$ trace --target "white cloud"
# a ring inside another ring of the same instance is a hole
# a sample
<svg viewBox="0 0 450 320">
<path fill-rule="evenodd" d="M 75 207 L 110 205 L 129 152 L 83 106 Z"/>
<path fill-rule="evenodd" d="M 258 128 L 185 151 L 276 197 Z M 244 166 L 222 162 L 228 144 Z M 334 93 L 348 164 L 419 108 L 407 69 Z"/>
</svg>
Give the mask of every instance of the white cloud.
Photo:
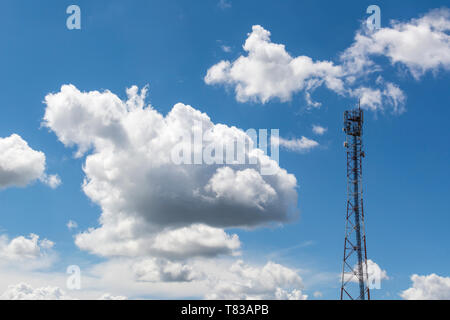
<svg viewBox="0 0 450 320">
<path fill-rule="evenodd" d="M 315 101 L 312 100 L 310 92 L 305 91 L 305 100 L 308 106 L 316 108 L 320 107 L 322 104 L 322 103 Z"/>
<path fill-rule="evenodd" d="M 381 74 L 383 68 L 375 63 L 372 58 L 378 56 L 384 56 L 390 59 L 391 63 L 405 68 L 417 79 L 429 70 L 436 74 L 439 70 L 450 71 L 450 10 L 445 8 L 431 11 L 420 18 L 404 22 L 392 21 L 390 26 L 373 31 L 362 28 L 356 35 L 353 44 L 343 52 L 338 63 L 315 60 L 307 56 L 292 57 L 286 50 L 284 45 L 271 42 L 270 32 L 258 25 L 254 25 L 243 47 L 247 55 L 242 55 L 233 61 L 221 61 L 209 68 L 204 80 L 208 85 L 220 84 L 234 88 L 237 101 L 242 102 L 251 101 L 265 103 L 271 100 L 290 101 L 295 93 L 303 91 L 307 106 L 320 107 L 321 103 L 312 100 L 311 92 L 322 85 L 342 96 L 361 98 L 361 107 L 373 110 L 384 110 L 390 107 L 394 113 L 401 114 L 405 109 L 406 96 L 398 86 L 390 82 L 382 83 L 371 81 L 371 74 Z"/>
<path fill-rule="evenodd" d="M 66 225 L 69 230 L 75 229 L 79 227 L 78 226 L 77 222 L 73 221 L 74 220 L 69 220 L 67 224 Z"/>
<path fill-rule="evenodd" d="M 314 297 L 317 298 L 321 298 L 323 297 L 323 293 L 319 291 L 315 291 L 313 294 Z"/>
<path fill-rule="evenodd" d="M 231 48 L 230 46 L 222 45 L 221 47 L 223 51 L 227 53 L 231 52 Z"/>
<path fill-rule="evenodd" d="M 272 143 L 277 144 L 289 150 L 298 152 L 302 153 L 307 152 L 314 148 L 319 146 L 319 142 L 307 138 L 303 136 L 299 139 L 291 139 L 291 140 L 280 138 L 282 137 L 276 138 L 272 138 Z"/>
<path fill-rule="evenodd" d="M 177 262 L 173 262 L 163 259 L 147 258 L 132 264 L 132 268 L 137 280 L 137 281 L 156 282 L 189 282 L 201 276 L 198 272 L 195 272 L 191 266 L 187 264 Z"/>
<path fill-rule="evenodd" d="M 389 276 L 387 275 L 387 271 L 382 269 L 381 268 L 379 265 L 370 259 L 367 260 L 367 265 L 368 273 L 369 277 L 372 276 L 378 277 L 379 280 L 389 280 Z"/>
<path fill-rule="evenodd" d="M 388 101 L 388 104 L 392 106 L 393 108 L 393 113 L 400 114 L 404 112 L 405 111 L 405 107 L 404 107 L 406 99 L 406 95 L 404 93 L 397 85 L 394 84 L 387 81 L 385 89 L 383 91 L 383 96 L 387 99 L 384 101 Z"/>
<path fill-rule="evenodd" d="M 285 45 L 272 43 L 270 39 L 270 32 L 258 25 L 254 25 L 243 47 L 249 56 L 241 56 L 233 62 L 225 61 L 220 62 L 209 69 L 205 78 L 206 84 L 225 84 L 234 86 L 237 100 L 241 102 L 252 101 L 264 103 L 275 98 L 285 101 L 290 100 L 293 94 L 304 89 L 311 89 L 324 83 L 329 88 L 337 92 L 343 92 L 343 84 L 341 78 L 344 72 L 341 68 L 328 61 L 313 61 L 310 57 L 304 56 L 293 58 L 285 49 Z"/>
<path fill-rule="evenodd" d="M 365 107 L 369 109 L 370 110 L 374 111 L 381 108 L 382 106 L 382 92 L 378 89 L 374 89 L 367 87 L 360 87 L 352 91 L 352 96 L 358 97 L 361 107 Z"/>
<path fill-rule="evenodd" d="M 281 288 L 277 288 L 275 294 L 275 299 L 278 300 L 306 300 L 308 296 L 302 293 L 302 291 L 297 289 L 294 289 L 291 291 L 290 292 L 282 289 Z"/>
<path fill-rule="evenodd" d="M 43 182 L 47 184 L 52 188 L 56 188 L 61 182 L 57 175 L 48 175 L 45 173 L 46 159 L 44 153 L 33 149 L 29 147 L 26 141 L 16 134 L 12 134 L 11 136 L 4 138 L 0 138 L 0 189 L 1 189 L 13 186 L 23 187 L 34 181 L 39 179 Z"/>
<path fill-rule="evenodd" d="M 72 300 L 72 298 L 66 295 L 64 291 L 57 287 L 53 287 L 49 286 L 46 287 L 34 288 L 28 284 L 24 283 L 9 286 L 7 290 L 0 296 L 0 300 Z"/>
<path fill-rule="evenodd" d="M 443 277 L 433 274 L 422 276 L 415 274 L 411 276 L 411 281 L 413 282 L 413 286 L 408 289 L 403 291 L 400 295 L 403 299 L 412 300 L 450 300 L 450 277 Z"/>
<path fill-rule="evenodd" d="M 22 282 L 14 285 L 9 285 L 7 289 L 0 295 L 0 300 L 76 300 L 77 298 L 69 295 L 63 290 L 59 287 L 55 286 L 46 286 L 34 288 L 34 287 L 27 283 Z M 106 293 L 97 298 L 99 300 L 126 300 L 127 297 L 119 295 L 115 296 L 108 293 Z M 93 297 L 86 297 L 86 299 L 90 299 Z"/>
<path fill-rule="evenodd" d="M 50 175 L 44 174 L 40 179 L 43 183 L 47 184 L 50 188 L 54 189 L 58 187 L 61 183 L 61 180 L 59 176 L 55 174 L 56 175 Z"/>
<path fill-rule="evenodd" d="M 0 235 L 0 254 L 1 264 L 21 264 L 25 261 L 24 267 L 35 268 L 43 267 L 49 265 L 54 258 L 51 250 L 54 245 L 52 241 L 45 239 L 39 240 L 39 236 L 35 234 L 31 234 L 27 237 L 19 236 L 10 240 L 6 235 Z"/>
<path fill-rule="evenodd" d="M 367 272 L 369 283 L 366 285 L 377 285 L 378 282 L 380 285 L 382 280 L 389 280 L 389 277 L 386 270 L 381 269 L 381 267 L 371 259 L 367 259 Z M 345 276 L 345 280 L 348 281 L 355 282 L 355 283 L 359 281 L 359 279 L 354 275 L 350 273 L 346 273 Z M 355 273 L 358 273 L 356 264 L 354 267 Z M 365 269 L 364 265 L 362 269 Z"/>
<path fill-rule="evenodd" d="M 224 256 L 217 258 L 194 258 L 183 261 L 172 261 L 161 258 L 110 258 L 106 261 L 83 267 L 81 286 L 81 290 L 57 289 L 65 288 L 68 276 L 63 270 L 57 271 L 39 271 L 27 270 L 23 271 L 16 268 L 0 268 L 0 293 L 3 299 L 19 299 L 22 292 L 21 300 L 27 298 L 26 293 L 30 294 L 27 299 L 35 299 L 30 295 L 41 292 L 41 298 L 56 299 L 60 297 L 67 299 L 101 299 L 118 298 L 141 299 L 218 298 L 227 296 L 231 299 L 249 299 L 253 298 L 274 299 L 307 299 L 303 291 L 303 284 L 297 270 L 272 262 L 261 265 L 253 265 L 237 261 L 233 258 Z M 10 285 L 25 283 L 25 289 Z M 11 291 L 11 287 L 19 288 Z"/>
<path fill-rule="evenodd" d="M 153 250 L 153 254 L 156 254 L 173 258 L 201 256 L 214 256 L 218 254 L 231 254 L 240 248 L 240 242 L 237 234 L 229 235 L 220 228 L 215 228 L 200 224 L 196 224 L 191 226 L 172 230 L 158 234 L 154 239 Z"/>
<path fill-rule="evenodd" d="M 224 10 L 225 9 L 231 8 L 232 6 L 231 1 L 227 0 L 219 0 L 218 5 L 218 7 Z"/>
<path fill-rule="evenodd" d="M 225 275 L 226 279 L 223 276 L 211 281 L 212 291 L 206 295 L 206 299 L 276 299 L 303 300 L 307 299 L 307 295 L 304 295 L 301 291 L 303 285 L 301 277 L 294 270 L 272 262 L 268 262 L 265 266 L 261 267 L 250 266 L 239 260 L 232 265 L 228 274 Z"/>
<path fill-rule="evenodd" d="M 96 229 L 92 228 L 76 236 L 75 243 L 79 248 L 101 256 L 124 256 L 135 257 L 146 255 L 165 257 L 175 259 L 181 259 L 185 257 L 204 256 L 215 256 L 221 254 L 235 254 L 235 252 L 240 246 L 240 242 L 237 235 L 228 235 L 223 229 L 215 228 L 200 224 L 196 224 L 186 227 L 171 229 L 171 228 L 154 231 L 149 234 L 142 234 L 139 229 L 136 231 L 136 222 L 132 220 L 121 220 L 116 226 L 106 225 Z"/>
<path fill-rule="evenodd" d="M 179 103 L 165 116 L 145 104 L 146 87 L 139 93 L 137 86 L 127 90 L 128 100 L 124 102 L 111 92 L 81 92 L 72 85 L 64 85 L 58 93 L 46 95 L 46 108 L 43 125 L 51 129 L 66 146 L 76 146 L 78 158 L 88 152 L 83 170 L 86 176 L 82 189 L 90 199 L 101 207 L 100 227 L 91 228 L 76 236 L 76 243 L 80 248 L 104 256 L 128 256 L 151 255 L 182 258 L 181 256 L 202 255 L 211 256 L 226 253 L 233 253 L 239 246 L 239 240 L 236 235 L 227 235 L 222 228 L 235 227 L 254 227 L 289 221 L 297 215 L 296 179 L 258 149 L 245 150 L 245 156 L 256 164 L 226 166 L 222 165 L 175 165 L 171 158 L 173 149 L 184 142 L 183 137 L 192 135 L 196 132 L 206 133 L 212 144 L 228 145 L 239 139 L 252 140 L 242 130 L 221 124 L 214 124 L 207 115 L 189 106 Z M 261 167 L 268 164 L 276 168 L 273 175 L 260 175 Z M 191 149 L 192 155 L 206 150 L 207 144 L 201 150 Z"/>
<path fill-rule="evenodd" d="M 265 206 L 276 198 L 277 192 L 266 182 L 262 178 L 260 174 L 253 169 L 247 169 L 239 171 L 235 171 L 229 167 L 222 167 L 217 170 L 205 187 L 206 190 L 214 193 L 216 198 L 222 199 L 242 204 L 243 206 L 254 207 L 263 210 Z"/>
<path fill-rule="evenodd" d="M 341 58 L 348 71 L 354 74 L 364 73 L 368 73 L 381 69 L 372 61 L 371 56 L 387 56 L 393 65 L 398 64 L 407 68 L 416 79 L 423 75 L 427 71 L 437 72 L 439 69 L 450 70 L 450 36 L 447 34 L 450 29 L 450 10 L 446 8 L 431 11 L 420 18 L 405 22 L 391 21 L 391 27 L 382 28 L 373 32 L 365 29 L 359 31 L 355 37 L 354 43 L 342 54 Z"/>
<path fill-rule="evenodd" d="M 376 82 L 384 87 L 374 89 L 369 87 L 359 87 L 350 91 L 350 96 L 359 98 L 359 100 L 361 107 L 374 111 L 381 110 L 385 110 L 385 105 L 389 105 L 392 109 L 392 113 L 396 114 L 400 114 L 405 111 L 405 107 L 406 97 L 402 90 L 396 85 L 390 82 L 386 82 L 379 76 Z"/>
<path fill-rule="evenodd" d="M 124 296 L 114 296 L 108 293 L 106 293 L 102 295 L 98 300 L 127 300 L 128 298 Z"/>
<path fill-rule="evenodd" d="M 312 130 L 315 134 L 320 135 L 324 135 L 327 130 L 327 128 L 325 128 L 319 125 L 313 125 Z"/>
</svg>

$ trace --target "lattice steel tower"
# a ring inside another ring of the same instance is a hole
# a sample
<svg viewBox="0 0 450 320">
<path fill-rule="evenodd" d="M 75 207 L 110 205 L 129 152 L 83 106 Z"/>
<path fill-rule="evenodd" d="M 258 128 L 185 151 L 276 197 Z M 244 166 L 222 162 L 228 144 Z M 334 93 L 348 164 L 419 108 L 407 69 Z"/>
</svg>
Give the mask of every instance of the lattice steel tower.
<svg viewBox="0 0 450 320">
<path fill-rule="evenodd" d="M 342 273 L 341 300 L 347 299 L 356 300 L 370 300 L 370 293 L 368 284 L 366 240 L 364 222 L 362 178 L 362 159 L 365 155 L 363 149 L 362 139 L 363 117 L 363 112 L 358 105 L 358 108 L 344 112 L 344 131 L 346 134 L 346 140 L 344 144 L 347 156 L 347 206 L 343 268 Z"/>
</svg>

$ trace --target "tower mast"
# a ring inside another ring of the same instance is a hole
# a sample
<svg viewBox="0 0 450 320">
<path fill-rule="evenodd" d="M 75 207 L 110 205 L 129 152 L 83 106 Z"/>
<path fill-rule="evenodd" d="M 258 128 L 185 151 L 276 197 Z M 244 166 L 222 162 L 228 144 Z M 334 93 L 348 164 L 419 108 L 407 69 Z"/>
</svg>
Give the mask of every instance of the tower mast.
<svg viewBox="0 0 450 320">
<path fill-rule="evenodd" d="M 340 296 L 341 300 L 348 299 L 355 300 L 370 300 L 370 291 L 368 285 L 366 239 L 364 223 L 363 198 L 362 181 L 362 159 L 365 155 L 363 149 L 362 137 L 363 119 L 363 112 L 358 104 L 358 108 L 350 110 L 344 112 L 344 131 L 346 134 L 346 140 L 344 144 L 347 156 L 347 207 L 344 250 L 341 291 Z"/>
</svg>

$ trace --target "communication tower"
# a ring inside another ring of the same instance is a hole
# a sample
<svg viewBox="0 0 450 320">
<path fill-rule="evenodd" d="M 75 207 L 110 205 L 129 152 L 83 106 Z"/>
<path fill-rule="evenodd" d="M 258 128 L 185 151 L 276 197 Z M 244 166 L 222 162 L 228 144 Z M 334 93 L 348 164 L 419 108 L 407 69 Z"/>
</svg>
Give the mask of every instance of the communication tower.
<svg viewBox="0 0 450 320">
<path fill-rule="evenodd" d="M 362 176 L 362 160 L 365 156 L 363 149 L 362 137 L 363 129 L 363 111 L 358 105 L 358 108 L 344 112 L 344 131 L 346 134 L 346 140 L 343 145 L 346 149 L 347 163 L 347 206 L 345 236 L 344 253 L 342 275 L 342 282 L 340 296 L 341 300 L 349 299 L 354 300 L 370 300 L 370 291 L 368 285 L 366 239 L 364 223 Z"/>
</svg>

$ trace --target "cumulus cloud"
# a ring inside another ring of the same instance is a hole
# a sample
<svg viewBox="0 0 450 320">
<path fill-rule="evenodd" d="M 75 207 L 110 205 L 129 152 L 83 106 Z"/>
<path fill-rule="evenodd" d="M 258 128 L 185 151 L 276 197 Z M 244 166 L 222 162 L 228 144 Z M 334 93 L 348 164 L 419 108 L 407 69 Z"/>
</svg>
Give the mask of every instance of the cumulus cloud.
<svg viewBox="0 0 450 320">
<path fill-rule="evenodd" d="M 72 300 L 71 296 L 67 296 L 65 292 L 58 287 L 54 287 L 48 286 L 46 287 L 34 288 L 28 284 L 24 283 L 9 286 L 7 290 L 0 296 L 0 300 Z"/>
<path fill-rule="evenodd" d="M 243 48 L 247 55 L 242 55 L 233 61 L 222 60 L 208 69 L 204 81 L 211 85 L 220 84 L 234 88 L 237 101 L 242 102 L 252 101 L 264 103 L 277 98 L 282 102 L 291 100 L 294 94 L 303 91 L 307 105 L 313 107 L 320 107 L 321 103 L 312 100 L 311 94 L 315 89 L 323 85 L 337 94 L 348 97 L 361 99 L 361 107 L 376 111 L 391 107 L 393 113 L 401 114 L 405 109 L 406 96 L 397 85 L 389 82 L 377 81 L 383 68 L 372 60 L 378 56 L 387 57 L 392 65 L 406 68 L 416 80 L 429 71 L 436 73 L 440 70 L 450 71 L 450 10 L 445 8 L 431 11 L 419 18 L 404 22 L 392 21 L 390 26 L 372 31 L 363 27 L 357 33 L 351 46 L 343 51 L 337 62 L 316 60 L 304 55 L 293 57 L 286 50 L 283 44 L 273 43 L 270 38 L 271 34 L 261 26 L 254 25 L 245 42 Z M 375 74 L 375 81 L 372 81 L 371 74 Z"/>
<path fill-rule="evenodd" d="M 413 283 L 412 287 L 408 289 L 403 291 L 400 295 L 403 299 L 410 300 L 450 300 L 450 277 L 442 277 L 437 275 L 433 273 L 433 274 L 422 276 L 415 274 L 411 276 L 411 280 Z"/>
<path fill-rule="evenodd" d="M 387 271 L 382 269 L 381 268 L 379 265 L 370 259 L 368 259 L 367 262 L 368 275 L 377 277 L 380 280 L 389 280 L 389 276 L 387 275 Z"/>
<path fill-rule="evenodd" d="M 343 67 L 346 71 L 346 82 L 353 82 L 357 79 L 375 73 L 382 72 L 382 67 L 374 62 L 373 58 L 379 56 L 387 57 L 393 65 L 404 68 L 410 72 L 417 81 L 422 75 L 429 71 L 436 73 L 440 70 L 450 71 L 450 37 L 447 33 L 450 29 L 450 10 L 445 8 L 433 10 L 417 19 L 413 19 L 407 22 L 391 21 L 391 26 L 372 31 L 364 28 L 357 32 L 353 44 L 341 54 L 340 58 Z M 399 114 L 405 111 L 406 96 L 396 84 L 384 81 L 380 75 L 376 79 L 377 88 L 372 88 L 365 86 L 361 86 L 355 89 L 349 88 L 349 96 L 358 97 L 361 101 L 361 106 L 373 110 L 382 110 L 384 105 L 391 106 L 393 113 Z"/>
<path fill-rule="evenodd" d="M 239 249 L 241 244 L 237 234 L 229 235 L 220 228 L 213 228 L 206 225 L 196 224 L 191 226 L 176 229 L 161 233 L 155 237 L 153 247 L 154 253 L 172 258 L 176 258 L 198 256 L 214 256 L 220 254 L 228 254 L 237 253 L 236 250 Z"/>
<path fill-rule="evenodd" d="M 23 187 L 36 180 L 40 180 L 52 188 L 56 188 L 61 182 L 57 175 L 47 175 L 45 172 L 46 162 L 46 158 L 43 152 L 37 151 L 30 148 L 26 141 L 16 134 L 12 134 L 11 136 L 4 138 L 0 138 L 0 189 L 1 189 L 13 186 Z"/>
<path fill-rule="evenodd" d="M 299 139 L 298 138 L 292 139 L 285 139 L 280 137 L 276 138 L 272 138 L 272 143 L 280 145 L 280 146 L 292 151 L 303 153 L 307 152 L 314 148 L 319 146 L 319 142 L 307 138 L 303 136 Z"/>
<path fill-rule="evenodd" d="M 292 300 L 307 300 L 307 295 L 303 294 L 301 290 L 303 286 L 302 280 L 296 271 L 281 265 L 271 262 L 261 267 L 250 266 L 239 260 L 232 265 L 230 269 L 230 273 L 226 275 L 227 279 L 220 277 L 211 283 L 212 291 L 206 295 L 206 299 L 238 299 L 242 300 L 251 299 L 269 299 Z"/>
<path fill-rule="evenodd" d="M 297 182 L 294 176 L 281 168 L 261 150 L 253 147 L 251 138 L 242 130 L 221 124 L 214 124 L 207 115 L 189 106 L 179 103 L 165 116 L 145 104 L 146 88 L 139 91 L 135 86 L 127 90 L 128 99 L 124 102 L 111 92 L 81 92 L 72 85 L 63 85 L 60 92 L 47 95 L 45 99 L 46 107 L 43 124 L 56 134 L 59 140 L 67 146 L 77 147 L 75 155 L 79 157 L 87 154 L 83 170 L 85 174 L 83 189 L 86 195 L 102 209 L 99 227 L 89 229 L 76 236 L 76 243 L 80 248 L 104 256 L 127 256 L 154 255 L 162 257 L 207 256 L 234 252 L 240 245 L 237 235 L 228 235 L 222 228 L 239 227 L 250 228 L 289 221 L 297 215 Z M 224 165 L 227 152 L 214 155 L 223 161 L 200 165 L 174 164 L 172 151 L 185 143 L 191 159 L 206 152 L 210 145 L 233 145 L 239 139 L 248 142 L 242 151 L 249 164 Z M 191 137 L 199 133 L 209 141 L 203 145 L 191 147 Z M 261 168 L 268 165 L 274 169 L 273 175 L 261 175 Z"/>
<path fill-rule="evenodd" d="M 202 224 L 196 224 L 186 227 L 170 229 L 155 230 L 146 226 L 144 227 L 153 230 L 150 234 L 141 233 L 139 229 L 136 229 L 135 221 L 123 220 L 118 222 L 118 226 L 113 226 L 107 225 L 96 229 L 91 228 L 86 231 L 81 233 L 76 236 L 75 242 L 79 248 L 101 256 L 123 256 L 136 257 L 144 255 L 148 255 L 178 259 L 196 256 L 208 256 L 212 257 L 222 254 L 236 254 L 235 250 L 237 250 L 241 245 L 237 234 L 229 235 L 223 229 L 210 227 Z"/>
<path fill-rule="evenodd" d="M 132 269 L 138 281 L 153 282 L 188 282 L 199 278 L 202 274 L 193 270 L 192 266 L 184 263 L 174 262 L 165 259 L 147 258 L 132 264 Z"/>
<path fill-rule="evenodd" d="M 76 300 L 77 298 L 69 295 L 63 290 L 57 286 L 44 286 L 35 288 L 31 285 L 24 282 L 13 285 L 9 285 L 7 289 L 0 295 L 0 300 Z M 119 295 L 113 295 L 106 293 L 97 298 L 93 297 L 94 299 L 101 300 L 126 300 L 127 297 Z M 92 299 L 91 297 L 86 299 Z"/>
<path fill-rule="evenodd" d="M 39 240 L 39 236 L 35 234 L 31 234 L 27 237 L 19 236 L 10 240 L 6 235 L 0 235 L 0 258 L 2 264 L 7 264 L 21 262 L 26 262 L 26 266 L 31 267 L 37 267 L 46 265 L 52 261 L 52 252 L 51 250 L 54 245 L 52 241 L 45 239 Z"/>
<path fill-rule="evenodd" d="M 80 290 L 65 290 L 67 275 L 63 270 L 46 272 L 38 271 L 23 272 L 15 268 L 1 269 L 0 288 L 0 299 L 121 299 L 125 298 L 134 299 L 160 298 L 164 299 L 191 298 L 197 299 L 208 298 L 219 298 L 226 295 L 233 299 L 249 299 L 254 298 L 277 299 L 306 299 L 303 289 L 302 279 L 298 275 L 296 270 L 273 262 L 262 265 L 255 265 L 237 261 L 233 257 L 205 258 L 194 258 L 187 261 L 171 261 L 167 259 L 143 257 L 145 258 L 111 258 L 99 263 L 84 267 L 82 273 L 82 285 Z"/>
<path fill-rule="evenodd" d="M 349 73 L 356 74 L 372 72 L 381 68 L 374 63 L 371 56 L 384 56 L 390 59 L 392 64 L 406 67 L 413 76 L 417 79 L 428 71 L 437 72 L 440 68 L 447 71 L 450 70 L 450 36 L 447 34 L 450 29 L 450 10 L 446 8 L 433 10 L 419 18 L 410 20 L 409 22 L 392 21 L 390 27 L 382 28 L 372 31 L 364 29 L 360 31 L 356 34 L 354 43 L 342 54 L 341 58 Z"/>
<path fill-rule="evenodd" d="M 319 125 L 313 125 L 312 130 L 315 134 L 320 135 L 324 135 L 327 130 L 327 128 L 325 128 Z"/>
<path fill-rule="evenodd" d="M 270 39 L 270 32 L 258 25 L 254 25 L 243 47 L 249 56 L 241 56 L 233 62 L 222 61 L 212 67 L 208 70 L 204 80 L 208 84 L 226 84 L 234 86 L 237 100 L 241 102 L 252 101 L 265 103 L 274 98 L 278 98 L 282 101 L 289 101 L 293 94 L 301 90 L 316 87 L 324 82 L 327 87 L 338 92 L 343 91 L 343 84 L 341 78 L 344 72 L 341 68 L 328 61 L 313 61 L 310 57 L 304 56 L 293 58 L 285 49 L 285 45 L 272 43 Z"/>
<path fill-rule="evenodd" d="M 216 198 L 227 199 L 234 202 L 239 203 L 245 206 L 253 207 L 254 206 L 262 210 L 264 210 L 265 205 L 276 198 L 277 193 L 268 183 L 264 181 L 261 175 L 253 169 L 247 169 L 239 171 L 235 171 L 228 167 L 223 167 L 218 169 L 216 173 L 211 178 L 205 188 L 205 189 L 214 193 Z"/>
<path fill-rule="evenodd" d="M 367 259 L 367 268 L 368 282 L 370 282 L 366 285 L 376 285 L 380 284 L 382 280 L 389 280 L 389 277 L 386 270 L 381 269 L 381 267 L 371 259 Z M 350 273 L 346 273 L 345 276 L 345 280 L 357 283 L 360 280 L 354 274 Z M 358 273 L 358 269 L 356 265 L 354 267 L 354 273 L 356 274 Z M 365 269 L 364 265 L 362 269 Z"/>
</svg>

